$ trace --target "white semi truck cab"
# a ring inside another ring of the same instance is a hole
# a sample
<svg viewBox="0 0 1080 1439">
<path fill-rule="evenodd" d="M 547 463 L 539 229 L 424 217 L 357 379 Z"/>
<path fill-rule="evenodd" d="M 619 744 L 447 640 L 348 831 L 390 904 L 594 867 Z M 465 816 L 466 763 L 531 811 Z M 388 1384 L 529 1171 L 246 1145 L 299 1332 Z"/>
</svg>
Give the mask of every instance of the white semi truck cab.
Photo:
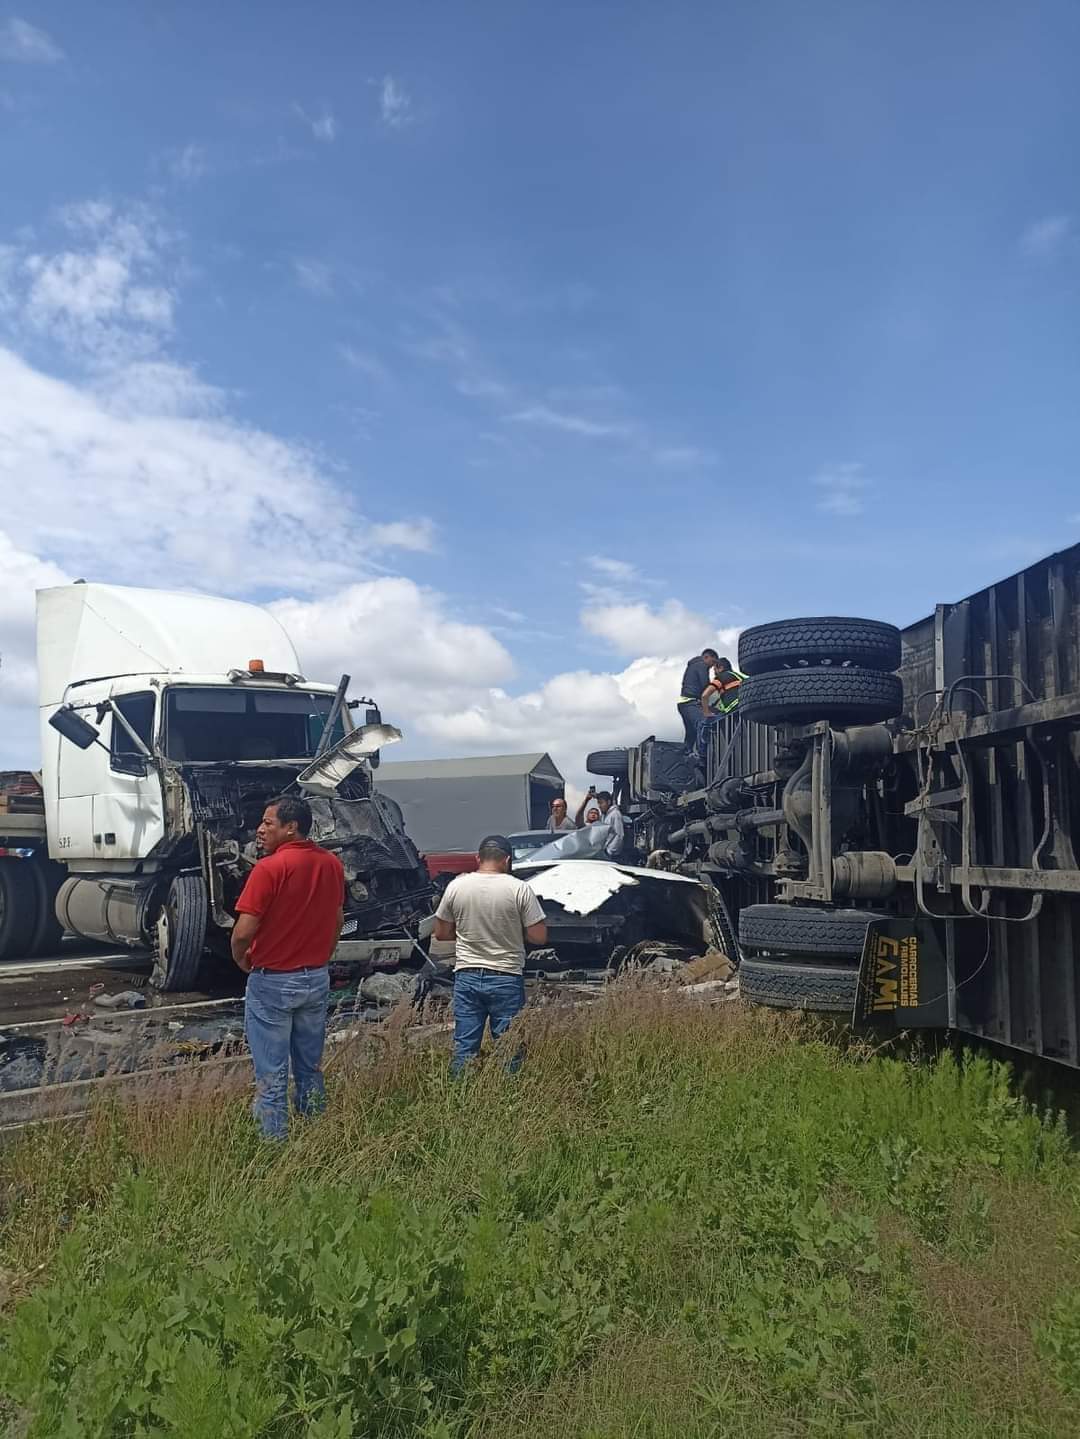
<svg viewBox="0 0 1080 1439">
<path fill-rule="evenodd" d="M 367 950 L 410 952 L 431 902 L 427 875 L 394 802 L 375 792 L 371 773 L 381 745 L 401 737 L 369 706 L 364 727 L 353 725 L 351 702 L 346 699 L 347 676 L 338 686 L 306 680 L 287 632 L 269 612 L 256 605 L 198 595 L 77 582 L 38 592 L 37 631 L 45 834 L 49 862 L 4 867 L 8 902 L 30 906 L 29 888 L 54 900 L 57 924 L 86 939 L 152 949 L 154 985 L 164 990 L 191 989 L 206 949 L 226 960 L 236 898 L 257 858 L 254 834 L 267 800 L 291 790 L 310 800 L 314 816 L 313 839 L 340 855 L 348 879 L 343 948 L 350 958 L 364 959 Z M 13 889 L 13 876 L 24 879 L 22 894 Z M 45 933 L 39 914 L 33 932 Z"/>
</svg>

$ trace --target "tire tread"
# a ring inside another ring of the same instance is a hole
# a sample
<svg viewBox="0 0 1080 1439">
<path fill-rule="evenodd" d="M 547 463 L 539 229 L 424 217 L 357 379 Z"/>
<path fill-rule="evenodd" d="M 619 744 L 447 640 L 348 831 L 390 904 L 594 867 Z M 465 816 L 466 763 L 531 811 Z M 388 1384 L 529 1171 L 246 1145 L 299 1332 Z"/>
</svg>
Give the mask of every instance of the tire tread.
<svg viewBox="0 0 1080 1439">
<path fill-rule="evenodd" d="M 794 964 L 746 958 L 739 969 L 740 995 L 747 1002 L 768 1007 L 793 1008 L 835 1013 L 853 1013 L 857 995 L 859 970 L 857 966 L 830 967 Z"/>
<path fill-rule="evenodd" d="M 878 671 L 894 671 L 899 667 L 901 658 L 901 636 L 898 627 L 884 622 L 852 617 L 825 616 L 792 619 L 751 627 L 739 636 L 739 667 L 747 676 L 800 664 L 847 663 Z"/>
<path fill-rule="evenodd" d="M 758 904 L 744 907 L 739 913 L 739 939 L 741 948 L 749 952 L 767 950 L 772 953 L 825 955 L 861 959 L 867 927 L 875 917 L 872 912 L 853 909 L 832 910 L 805 908 L 783 904 Z"/>
<path fill-rule="evenodd" d="M 196 982 L 205 944 L 208 913 L 206 887 L 200 874 L 182 874 L 174 876 L 171 886 L 170 900 L 174 898 L 177 916 L 176 930 L 166 964 L 155 966 L 156 987 L 163 992 L 174 992 L 193 988 Z"/>
<path fill-rule="evenodd" d="M 589 774 L 612 778 L 622 778 L 627 776 L 629 768 L 629 751 L 625 748 L 613 748 L 589 753 L 586 758 L 586 770 Z"/>
<path fill-rule="evenodd" d="M 825 719 L 844 724 L 870 724 L 894 717 L 901 712 L 903 705 L 903 685 L 898 676 L 873 670 L 849 667 L 770 671 L 752 676 L 743 682 L 740 692 L 740 709 L 744 719 L 761 724 L 804 723 Z"/>
</svg>

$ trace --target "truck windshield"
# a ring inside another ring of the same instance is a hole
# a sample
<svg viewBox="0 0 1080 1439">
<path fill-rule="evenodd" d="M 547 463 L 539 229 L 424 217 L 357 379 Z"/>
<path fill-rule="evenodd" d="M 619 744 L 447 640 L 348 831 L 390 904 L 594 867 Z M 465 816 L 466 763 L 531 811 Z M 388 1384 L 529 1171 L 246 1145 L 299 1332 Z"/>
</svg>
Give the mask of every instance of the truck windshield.
<svg viewBox="0 0 1080 1439">
<path fill-rule="evenodd" d="M 313 757 L 334 696 L 295 690 L 279 691 L 253 689 L 174 687 L 166 692 L 165 752 L 172 760 L 197 762 L 300 759 Z M 331 743 L 343 737 L 343 716 L 338 716 Z"/>
</svg>

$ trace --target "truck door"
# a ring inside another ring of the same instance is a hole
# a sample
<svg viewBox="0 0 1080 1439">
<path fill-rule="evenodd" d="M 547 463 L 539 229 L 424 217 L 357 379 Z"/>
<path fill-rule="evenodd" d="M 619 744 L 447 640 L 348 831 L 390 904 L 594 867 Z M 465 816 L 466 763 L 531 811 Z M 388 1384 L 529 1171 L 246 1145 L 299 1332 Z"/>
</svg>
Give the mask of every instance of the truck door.
<svg viewBox="0 0 1080 1439">
<path fill-rule="evenodd" d="M 114 714 L 106 716 L 109 748 L 108 765 L 93 804 L 93 842 L 95 858 L 131 860 L 145 858 L 164 834 L 163 800 L 159 773 L 155 766 L 142 755 L 134 741 Z M 148 691 L 116 696 L 113 701 L 148 749 L 152 750 L 156 717 L 156 694 Z"/>
<path fill-rule="evenodd" d="M 108 763 L 107 756 L 97 744 L 81 750 L 46 724 L 43 728 L 43 762 L 47 795 L 49 791 L 50 768 L 55 775 L 55 811 L 49 814 L 48 833 L 50 857 L 59 861 L 74 862 L 97 857 L 93 841 L 93 797 L 100 790 Z M 79 707 L 90 705 L 104 693 L 104 685 L 80 687 L 78 698 Z M 94 710 L 82 708 L 88 720 L 94 721 Z"/>
</svg>

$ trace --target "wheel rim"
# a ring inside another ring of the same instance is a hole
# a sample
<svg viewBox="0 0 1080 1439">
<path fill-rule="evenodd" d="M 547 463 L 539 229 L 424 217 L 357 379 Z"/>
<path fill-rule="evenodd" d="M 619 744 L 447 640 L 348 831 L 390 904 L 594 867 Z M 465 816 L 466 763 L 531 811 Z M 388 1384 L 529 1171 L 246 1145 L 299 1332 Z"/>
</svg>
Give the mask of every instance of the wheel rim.
<svg viewBox="0 0 1080 1439">
<path fill-rule="evenodd" d="M 171 948 L 172 927 L 170 922 L 172 898 L 170 889 L 170 895 L 163 904 L 154 928 L 155 947 L 153 973 L 153 982 L 157 985 L 164 984 L 167 975 L 168 961 Z"/>
</svg>

